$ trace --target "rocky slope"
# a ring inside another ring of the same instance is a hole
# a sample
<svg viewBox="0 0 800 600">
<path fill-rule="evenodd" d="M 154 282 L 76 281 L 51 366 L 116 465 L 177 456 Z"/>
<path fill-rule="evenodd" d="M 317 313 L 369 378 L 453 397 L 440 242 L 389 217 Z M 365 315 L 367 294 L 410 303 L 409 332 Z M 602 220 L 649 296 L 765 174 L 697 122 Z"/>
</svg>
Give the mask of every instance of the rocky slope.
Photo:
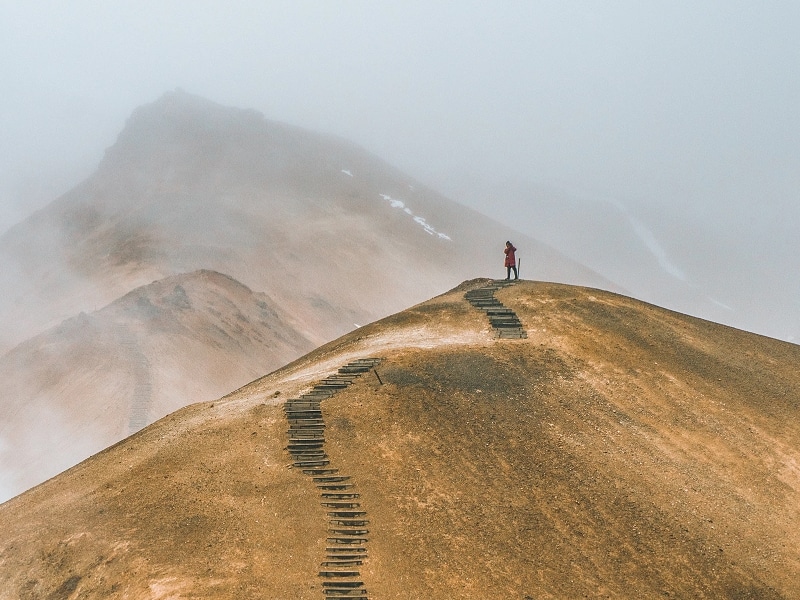
<svg viewBox="0 0 800 600">
<path fill-rule="evenodd" d="M 357 573 L 369 598 L 665 598 L 799 598 L 800 546 L 800 403 L 799 347 L 689 317 L 596 289 L 526 282 L 498 290 L 493 295 L 519 317 L 528 338 L 499 340 L 485 313 L 467 302 L 464 293 L 488 283 L 471 281 L 450 292 L 351 333 L 220 400 L 187 406 L 40 486 L 0 506 L 0 598 L 324 598 L 321 573 L 331 526 L 318 486 L 290 456 L 286 404 L 357 358 L 378 357 L 381 363 L 320 404 L 324 421 L 324 450 L 332 466 L 347 474 L 369 521 L 363 544 L 369 553 Z"/>
</svg>

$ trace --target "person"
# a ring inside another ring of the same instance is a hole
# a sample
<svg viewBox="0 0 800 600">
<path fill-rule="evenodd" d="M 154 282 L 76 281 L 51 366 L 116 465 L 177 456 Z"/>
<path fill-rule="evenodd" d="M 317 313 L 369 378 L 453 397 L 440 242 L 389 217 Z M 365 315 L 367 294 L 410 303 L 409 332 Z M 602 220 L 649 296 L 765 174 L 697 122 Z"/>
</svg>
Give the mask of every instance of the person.
<svg viewBox="0 0 800 600">
<path fill-rule="evenodd" d="M 517 249 L 513 245 L 510 241 L 506 241 L 506 246 L 504 250 L 505 255 L 506 255 L 504 264 L 507 269 L 507 275 L 506 280 L 510 279 L 512 269 L 514 273 L 514 280 L 518 279 L 518 273 L 517 269 L 515 253 Z"/>
</svg>

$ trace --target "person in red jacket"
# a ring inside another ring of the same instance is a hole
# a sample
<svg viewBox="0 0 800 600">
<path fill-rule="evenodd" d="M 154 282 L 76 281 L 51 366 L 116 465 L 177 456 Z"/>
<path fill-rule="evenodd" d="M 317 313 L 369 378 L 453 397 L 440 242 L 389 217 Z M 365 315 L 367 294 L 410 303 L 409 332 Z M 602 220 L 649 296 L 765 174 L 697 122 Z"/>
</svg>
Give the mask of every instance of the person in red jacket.
<svg viewBox="0 0 800 600">
<path fill-rule="evenodd" d="M 513 245 L 510 241 L 506 241 L 506 246 L 504 250 L 505 255 L 505 260 L 504 264 L 507 269 L 507 275 L 506 280 L 510 279 L 512 269 L 514 273 L 514 280 L 518 279 L 518 273 L 517 269 L 515 253 L 517 249 Z"/>
</svg>

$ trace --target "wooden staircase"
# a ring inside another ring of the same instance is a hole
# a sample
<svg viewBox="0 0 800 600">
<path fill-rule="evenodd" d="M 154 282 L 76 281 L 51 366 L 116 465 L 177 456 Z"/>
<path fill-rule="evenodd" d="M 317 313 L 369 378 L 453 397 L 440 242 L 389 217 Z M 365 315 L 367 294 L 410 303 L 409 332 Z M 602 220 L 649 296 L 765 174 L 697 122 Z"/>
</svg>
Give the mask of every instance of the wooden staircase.
<svg viewBox="0 0 800 600">
<path fill-rule="evenodd" d="M 310 478 L 319 491 L 322 506 L 326 511 L 328 519 L 328 533 L 325 558 L 321 563 L 318 577 L 322 579 L 322 590 L 325 598 L 368 599 L 368 594 L 358 569 L 368 557 L 366 546 L 369 534 L 367 512 L 360 504 L 360 497 L 350 476 L 342 473 L 332 465 L 325 451 L 325 424 L 321 403 L 347 387 L 358 377 L 368 372 L 382 361 L 378 358 L 366 358 L 353 361 L 338 369 L 337 373 L 316 384 L 311 391 L 298 398 L 287 400 L 284 409 L 289 426 L 288 434 L 289 440 L 287 448 L 293 459 L 292 467 Z"/>
<path fill-rule="evenodd" d="M 496 280 L 484 286 L 466 292 L 465 299 L 473 306 L 484 312 L 488 318 L 497 338 L 504 339 L 518 339 L 527 338 L 527 334 L 517 316 L 512 309 L 504 306 L 494 295 L 497 290 L 509 285 L 513 285 L 512 281 L 502 280 Z"/>
</svg>

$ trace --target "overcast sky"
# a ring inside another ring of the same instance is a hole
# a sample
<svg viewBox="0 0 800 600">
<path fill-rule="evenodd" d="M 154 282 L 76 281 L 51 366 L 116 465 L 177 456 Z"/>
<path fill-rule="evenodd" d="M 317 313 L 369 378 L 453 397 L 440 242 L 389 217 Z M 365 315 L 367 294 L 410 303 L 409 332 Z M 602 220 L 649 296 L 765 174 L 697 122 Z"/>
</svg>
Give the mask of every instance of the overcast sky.
<svg viewBox="0 0 800 600">
<path fill-rule="evenodd" d="M 453 177 L 557 183 L 591 194 L 715 213 L 731 206 L 745 217 L 757 209 L 797 209 L 800 180 L 800 1 L 739 2 L 732 0 L 459 2 L 207 1 L 0 1 L 0 231 L 90 173 L 133 109 L 177 87 L 223 104 L 257 109 L 270 118 L 348 137 L 419 178 L 443 181 Z"/>
</svg>

